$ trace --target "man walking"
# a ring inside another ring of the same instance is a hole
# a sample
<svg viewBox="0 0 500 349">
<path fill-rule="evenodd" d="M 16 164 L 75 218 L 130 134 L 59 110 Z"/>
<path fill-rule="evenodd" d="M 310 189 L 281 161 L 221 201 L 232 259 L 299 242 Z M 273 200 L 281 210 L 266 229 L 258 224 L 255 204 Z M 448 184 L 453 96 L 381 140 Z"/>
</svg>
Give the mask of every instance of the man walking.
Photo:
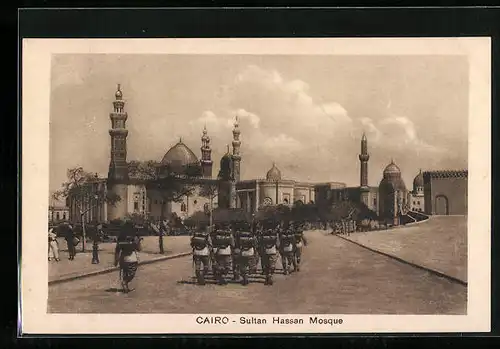
<svg viewBox="0 0 500 349">
<path fill-rule="evenodd" d="M 100 263 L 99 256 L 99 243 L 101 240 L 104 234 L 102 228 L 102 224 L 98 224 L 96 228 L 96 231 L 93 238 L 92 253 L 92 264 L 98 264 Z"/>
<path fill-rule="evenodd" d="M 62 226 L 67 245 L 68 253 L 68 259 L 70 260 L 74 260 L 76 254 L 76 250 L 75 246 L 77 242 L 77 239 L 75 235 L 74 236 L 74 231 L 72 225 L 68 223 L 66 223 Z"/>
<path fill-rule="evenodd" d="M 160 222 L 159 239 L 159 246 L 160 254 L 164 254 L 164 238 L 163 238 L 167 233 L 168 235 L 169 222 L 162 221 Z"/>
<path fill-rule="evenodd" d="M 138 268 L 138 253 L 141 249 L 141 240 L 137 234 L 131 221 L 126 221 L 119 234 L 115 250 L 115 261 L 114 265 L 120 267 L 120 276 L 123 292 L 127 293 L 134 290 L 129 287 L 130 282 L 134 279 Z"/>
</svg>

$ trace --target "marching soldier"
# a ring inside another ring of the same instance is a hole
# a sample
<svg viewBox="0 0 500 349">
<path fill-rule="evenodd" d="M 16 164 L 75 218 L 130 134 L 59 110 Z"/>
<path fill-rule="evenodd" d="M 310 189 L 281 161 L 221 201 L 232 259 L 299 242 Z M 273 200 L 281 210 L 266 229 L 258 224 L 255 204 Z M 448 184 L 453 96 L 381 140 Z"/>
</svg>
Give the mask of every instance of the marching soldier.
<svg viewBox="0 0 500 349">
<path fill-rule="evenodd" d="M 274 275 L 277 258 L 278 250 L 277 243 L 278 245 L 278 231 L 271 229 L 267 229 L 262 232 L 259 240 L 260 252 L 262 269 L 265 276 L 265 285 L 273 285 L 273 275 Z"/>
<path fill-rule="evenodd" d="M 240 253 L 240 249 L 238 245 L 238 238 L 240 233 L 239 224 L 240 223 L 233 223 L 232 228 L 233 235 L 235 243 L 235 245 L 232 251 L 231 259 L 231 263 L 233 275 L 233 280 L 237 281 L 238 280 L 239 280 L 240 273 L 239 268 L 239 262 L 238 264 Z"/>
<path fill-rule="evenodd" d="M 241 274 L 242 278 L 243 278 L 242 283 L 244 285 L 248 284 L 248 274 L 255 272 L 256 268 L 255 267 L 256 261 L 255 261 L 257 249 L 257 241 L 255 237 L 251 232 L 251 228 L 248 224 L 242 223 L 237 234 L 236 243 L 236 248 L 239 252 L 236 258 L 237 268 Z"/>
<path fill-rule="evenodd" d="M 224 229 L 217 230 L 214 235 L 214 240 L 212 241 L 214 246 L 214 252 L 216 263 L 215 273 L 216 279 L 219 284 L 226 284 L 225 275 L 228 275 L 232 262 L 232 257 L 233 251 L 235 247 L 235 243 L 233 235 L 229 227 L 225 226 Z"/>
<path fill-rule="evenodd" d="M 288 228 L 280 230 L 282 231 L 278 232 L 279 238 L 279 248 L 281 256 L 284 273 L 286 276 L 289 272 L 289 268 L 291 264 L 294 264 L 294 270 L 295 268 L 294 249 L 294 236 L 292 231 Z"/>
<path fill-rule="evenodd" d="M 300 265 L 302 253 L 302 248 L 303 246 L 307 246 L 307 241 L 304 236 L 303 232 L 303 228 L 298 225 L 293 227 L 294 237 L 294 271 L 299 271 L 300 269 Z"/>
<path fill-rule="evenodd" d="M 191 246 L 193 250 L 193 258 L 195 266 L 197 282 L 201 285 L 205 285 L 205 276 L 208 272 L 209 268 L 212 245 L 211 239 L 209 234 L 206 230 L 201 230 L 194 233 L 191 239 Z"/>
</svg>

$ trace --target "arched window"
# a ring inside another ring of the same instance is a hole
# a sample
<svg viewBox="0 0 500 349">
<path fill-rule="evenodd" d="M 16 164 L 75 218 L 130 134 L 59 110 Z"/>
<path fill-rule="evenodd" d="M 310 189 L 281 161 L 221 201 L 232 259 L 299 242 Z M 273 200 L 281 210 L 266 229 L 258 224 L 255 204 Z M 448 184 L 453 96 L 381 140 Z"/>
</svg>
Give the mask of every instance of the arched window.
<svg viewBox="0 0 500 349">
<path fill-rule="evenodd" d="M 181 203 L 181 212 L 186 212 L 187 208 L 185 203 Z"/>
<path fill-rule="evenodd" d="M 263 204 L 263 205 L 268 206 L 268 205 L 272 205 L 272 199 L 268 197 L 266 197 L 265 199 L 264 197 Z"/>
</svg>

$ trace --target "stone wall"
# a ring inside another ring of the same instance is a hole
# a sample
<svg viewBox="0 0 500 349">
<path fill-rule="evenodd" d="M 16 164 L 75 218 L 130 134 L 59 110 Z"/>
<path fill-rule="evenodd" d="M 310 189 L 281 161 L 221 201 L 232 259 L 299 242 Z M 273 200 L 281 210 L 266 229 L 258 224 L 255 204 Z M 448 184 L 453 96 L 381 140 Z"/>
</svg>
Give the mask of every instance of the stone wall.
<svg viewBox="0 0 500 349">
<path fill-rule="evenodd" d="M 425 213 L 432 215 L 467 215 L 468 185 L 468 170 L 461 171 L 440 171 L 424 172 L 424 189 Z"/>
</svg>

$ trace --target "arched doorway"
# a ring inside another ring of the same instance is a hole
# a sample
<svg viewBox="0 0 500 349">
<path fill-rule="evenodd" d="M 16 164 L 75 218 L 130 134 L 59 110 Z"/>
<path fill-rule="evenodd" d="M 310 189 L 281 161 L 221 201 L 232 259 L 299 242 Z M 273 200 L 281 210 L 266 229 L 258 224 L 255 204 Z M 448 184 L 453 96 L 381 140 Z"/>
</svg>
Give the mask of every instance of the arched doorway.
<svg viewBox="0 0 500 349">
<path fill-rule="evenodd" d="M 449 210 L 448 199 L 446 196 L 442 195 L 438 195 L 435 199 L 435 215 L 449 215 Z"/>
</svg>

